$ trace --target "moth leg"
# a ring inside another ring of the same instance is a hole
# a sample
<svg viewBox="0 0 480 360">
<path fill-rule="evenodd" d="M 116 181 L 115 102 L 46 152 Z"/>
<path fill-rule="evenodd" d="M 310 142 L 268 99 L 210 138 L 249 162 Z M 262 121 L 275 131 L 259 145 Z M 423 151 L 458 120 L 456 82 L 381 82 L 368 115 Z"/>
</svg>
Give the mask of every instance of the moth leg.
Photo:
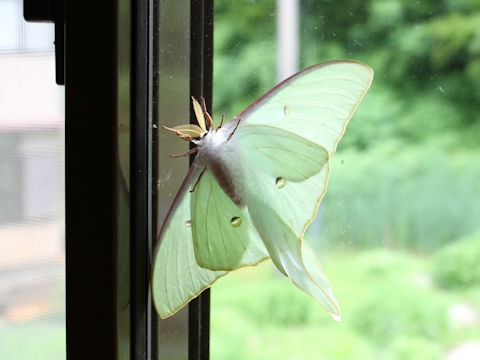
<svg viewBox="0 0 480 360">
<path fill-rule="evenodd" d="M 206 118 L 207 123 L 210 129 L 213 125 L 213 120 L 209 113 L 208 112 L 206 106 L 205 98 L 202 97 L 201 99 L 202 101 L 202 106 L 204 114 Z"/>
<path fill-rule="evenodd" d="M 189 191 L 191 192 L 195 191 L 195 189 L 197 185 L 201 179 L 206 170 L 206 167 L 205 167 L 200 174 L 192 189 Z"/>
<path fill-rule="evenodd" d="M 170 154 L 169 156 L 173 158 L 176 158 L 189 155 L 195 153 L 198 149 L 199 148 L 195 147 L 186 152 L 181 154 Z"/>
<path fill-rule="evenodd" d="M 229 141 L 237 129 L 242 119 L 240 117 L 239 120 L 238 120 L 236 125 L 235 126 L 235 127 L 227 139 L 227 141 Z"/>
<path fill-rule="evenodd" d="M 222 113 L 222 117 L 221 122 L 217 129 L 222 127 L 224 121 L 225 115 L 225 113 Z"/>
</svg>

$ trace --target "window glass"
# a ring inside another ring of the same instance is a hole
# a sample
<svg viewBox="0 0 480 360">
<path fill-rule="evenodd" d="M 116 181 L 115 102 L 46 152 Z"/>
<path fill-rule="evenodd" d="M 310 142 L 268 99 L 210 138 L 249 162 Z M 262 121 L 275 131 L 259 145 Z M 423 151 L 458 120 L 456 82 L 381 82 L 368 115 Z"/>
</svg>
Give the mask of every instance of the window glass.
<svg viewBox="0 0 480 360">
<path fill-rule="evenodd" d="M 21 2 L 17 0 L 2 0 L 0 3 L 0 50 L 9 50 L 14 49 L 19 47 L 20 43 L 21 13 L 20 6 Z"/>
<path fill-rule="evenodd" d="M 22 50 L 31 51 L 51 51 L 53 47 L 54 37 L 53 25 L 46 23 L 28 23 L 24 21 L 22 13 L 23 11 L 23 2 L 19 0 L 0 0 L 0 51 L 18 51 Z"/>
<path fill-rule="evenodd" d="M 131 181 L 130 176 L 131 134 L 130 107 L 131 91 L 130 93 L 131 65 L 131 2 L 127 0 L 118 1 L 119 10 L 117 19 L 118 23 L 117 74 L 117 92 L 118 96 L 117 111 L 118 120 L 117 135 L 118 165 L 117 180 L 117 205 L 118 209 L 117 220 L 117 277 L 117 359 L 129 359 L 131 355 L 131 337 L 132 333 L 131 316 L 131 307 L 133 301 L 131 297 L 131 281 L 130 277 L 131 267 L 130 259 L 132 250 L 130 244 L 131 222 Z"/>
<path fill-rule="evenodd" d="M 5 360 L 28 359 L 65 359 L 64 256 L 64 110 L 63 89 L 55 84 L 55 60 L 53 44 L 53 25 L 27 25 L 32 34 L 38 27 L 39 32 L 28 41 L 33 49 L 36 43 L 41 44 L 42 51 L 22 52 L 22 28 L 27 28 L 22 16 L 22 1 L 2 1 L 0 3 L 0 149 L 1 158 L 0 165 L 0 318 L 0 358 Z"/>
<path fill-rule="evenodd" d="M 318 214 L 305 237 L 319 257 L 342 309 L 343 322 L 332 321 L 319 304 L 297 289 L 267 261 L 259 266 L 234 272 L 218 281 L 212 289 L 211 353 L 213 359 L 471 359 L 480 357 L 480 223 L 480 186 L 480 124 L 478 105 L 480 68 L 478 19 L 480 7 L 476 1 L 438 1 L 298 1 L 298 13 L 290 9 L 285 17 L 279 16 L 283 1 L 215 1 L 214 116 L 217 120 L 223 111 L 229 120 L 285 76 L 275 73 L 286 57 L 280 56 L 282 47 L 298 52 L 296 58 L 300 69 L 332 58 L 363 61 L 375 70 L 373 85 L 358 108 L 331 162 L 329 187 Z M 279 34 L 287 28 L 293 28 L 293 41 Z"/>
<path fill-rule="evenodd" d="M 52 25 L 44 23 L 35 23 L 23 22 L 23 47 L 28 50 L 44 50 L 50 48 L 52 43 L 54 42 L 54 33 L 52 30 Z"/>
<path fill-rule="evenodd" d="M 190 21 L 190 8 L 189 1 L 183 1 L 159 0 L 158 5 L 158 63 L 158 96 L 157 109 L 159 129 L 158 136 L 159 155 L 158 160 L 158 217 L 160 221 L 160 226 L 188 169 L 188 157 L 172 159 L 167 155 L 183 153 L 188 150 L 188 145 L 160 127 L 167 126 L 171 127 L 189 122 L 190 101 L 189 96 L 190 91 L 189 82 L 190 64 L 189 60 L 190 42 L 190 29 L 187 25 Z M 186 307 L 175 315 L 165 320 L 158 319 L 158 359 L 187 359 L 188 353 L 188 308 Z"/>
</svg>

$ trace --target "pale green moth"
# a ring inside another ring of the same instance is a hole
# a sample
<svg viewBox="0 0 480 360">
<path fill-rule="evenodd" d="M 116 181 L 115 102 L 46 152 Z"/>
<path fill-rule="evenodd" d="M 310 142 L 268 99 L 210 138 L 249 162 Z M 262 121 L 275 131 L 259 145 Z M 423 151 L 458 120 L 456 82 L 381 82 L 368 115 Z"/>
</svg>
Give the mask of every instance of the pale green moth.
<svg viewBox="0 0 480 360">
<path fill-rule="evenodd" d="M 328 284 L 327 279 L 315 255 L 303 238 L 306 228 L 315 217 L 320 202 L 326 191 L 329 169 L 329 161 L 353 113 L 371 84 L 374 72 L 367 65 L 352 61 L 329 61 L 309 67 L 285 80 L 264 95 L 225 125 L 214 128 L 210 115 L 193 99 L 194 108 L 199 125 L 184 125 L 169 129 L 183 139 L 194 142 L 198 153 L 172 205 L 161 230 L 154 254 L 152 273 L 152 293 L 155 306 L 160 318 L 169 317 L 228 272 L 242 267 L 255 265 L 270 257 L 278 269 L 299 288 L 319 302 L 336 321 L 341 319 L 339 306 Z"/>
</svg>

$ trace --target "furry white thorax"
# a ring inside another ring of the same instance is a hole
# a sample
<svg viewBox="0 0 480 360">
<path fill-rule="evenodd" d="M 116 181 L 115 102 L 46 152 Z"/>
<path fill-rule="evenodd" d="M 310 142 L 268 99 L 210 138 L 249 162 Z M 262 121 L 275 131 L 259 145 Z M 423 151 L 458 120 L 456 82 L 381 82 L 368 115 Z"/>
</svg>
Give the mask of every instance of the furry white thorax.
<svg viewBox="0 0 480 360">
<path fill-rule="evenodd" d="M 241 162 L 239 158 L 241 155 L 237 148 L 233 139 L 228 140 L 232 130 L 221 128 L 211 129 L 198 140 L 192 140 L 193 143 L 197 145 L 198 151 L 198 157 L 200 164 L 206 166 L 214 175 L 217 181 L 224 191 L 237 206 L 242 207 L 245 205 L 244 196 L 244 190 L 242 174 L 240 167 Z"/>
<path fill-rule="evenodd" d="M 199 140 L 193 139 L 192 142 L 198 146 L 199 150 L 204 148 L 206 151 L 210 151 L 206 149 L 213 149 L 225 143 L 230 135 L 228 131 L 224 128 L 213 129 L 213 126 L 208 132 L 203 134 L 203 135 Z"/>
</svg>

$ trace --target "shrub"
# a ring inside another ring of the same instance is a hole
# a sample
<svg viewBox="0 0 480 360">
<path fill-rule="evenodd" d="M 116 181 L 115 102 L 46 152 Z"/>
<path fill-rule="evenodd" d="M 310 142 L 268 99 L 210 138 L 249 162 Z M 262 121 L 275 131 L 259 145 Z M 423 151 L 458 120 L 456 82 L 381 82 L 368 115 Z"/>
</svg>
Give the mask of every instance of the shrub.
<svg viewBox="0 0 480 360">
<path fill-rule="evenodd" d="M 458 152 L 448 151 L 448 145 L 434 143 L 430 145 L 392 148 L 387 144 L 374 150 L 363 152 L 346 151 L 337 153 L 332 160 L 332 169 L 329 187 L 320 211 L 323 228 L 321 235 L 312 241 L 322 241 L 328 245 L 350 244 L 357 248 L 380 245 L 396 249 L 411 249 L 428 254 L 454 239 L 477 230 L 480 216 L 480 204 L 475 198 L 480 192 L 480 164 L 478 152 Z"/>
<path fill-rule="evenodd" d="M 401 338 L 410 337 L 429 339 L 439 339 L 447 332 L 447 324 L 445 316 L 445 306 L 435 294 L 412 284 L 399 284 L 395 286 L 384 284 L 373 289 L 369 296 L 360 298 L 359 303 L 353 313 L 352 321 L 356 329 L 364 336 L 376 343 L 383 346 Z"/>
<path fill-rule="evenodd" d="M 277 326 L 302 325 L 307 323 L 311 317 L 312 307 L 312 299 L 298 290 L 298 289 L 290 284 L 283 277 L 278 279 L 274 278 L 269 281 L 265 281 L 255 293 L 255 299 L 249 296 L 240 302 L 240 306 L 244 309 L 247 314 L 260 323 L 269 323 Z"/>
<path fill-rule="evenodd" d="M 480 285 L 480 233 L 470 236 L 445 246 L 438 250 L 434 258 L 433 269 L 433 274 L 434 278 L 438 284 L 446 288 L 459 288 Z"/>
</svg>

